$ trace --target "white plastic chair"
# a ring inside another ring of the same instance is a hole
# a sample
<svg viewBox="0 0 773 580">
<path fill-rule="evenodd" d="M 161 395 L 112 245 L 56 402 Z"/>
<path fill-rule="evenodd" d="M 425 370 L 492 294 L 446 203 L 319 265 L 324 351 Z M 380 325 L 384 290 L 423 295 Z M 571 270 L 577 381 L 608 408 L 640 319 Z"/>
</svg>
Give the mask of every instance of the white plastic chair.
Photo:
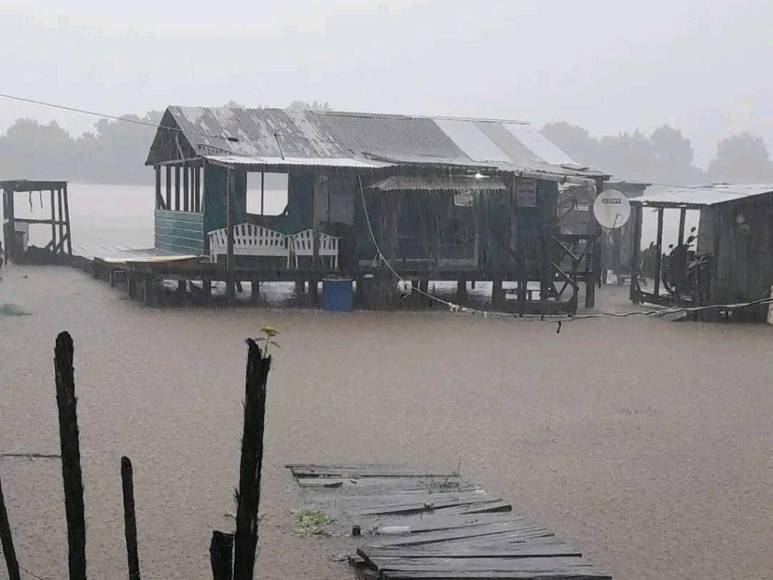
<svg viewBox="0 0 773 580">
<path fill-rule="evenodd" d="M 313 229 L 308 229 L 297 233 L 289 237 L 290 254 L 294 257 L 296 270 L 300 268 L 300 256 L 313 256 Z M 318 256 L 328 258 L 333 269 L 338 269 L 339 243 L 340 238 L 319 232 Z"/>
</svg>

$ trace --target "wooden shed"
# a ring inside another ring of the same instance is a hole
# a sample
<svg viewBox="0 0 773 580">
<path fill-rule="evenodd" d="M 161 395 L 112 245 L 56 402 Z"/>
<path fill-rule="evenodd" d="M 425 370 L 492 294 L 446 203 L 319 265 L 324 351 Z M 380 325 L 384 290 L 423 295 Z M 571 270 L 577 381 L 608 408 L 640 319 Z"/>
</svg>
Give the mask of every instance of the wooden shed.
<svg viewBox="0 0 773 580">
<path fill-rule="evenodd" d="M 496 299 L 504 302 L 503 281 L 517 281 L 520 309 L 536 301 L 537 308 L 576 307 L 577 286 L 593 275 L 594 235 L 561 237 L 555 226 L 558 185 L 571 180 L 601 182 L 608 176 L 577 165 L 528 123 L 511 121 L 267 109 L 169 107 L 163 117 L 146 162 L 156 170 L 156 248 L 161 252 L 207 254 L 230 270 L 249 267 L 259 279 L 261 271 L 272 271 L 272 280 L 284 269 L 304 272 L 311 281 L 333 272 L 355 278 L 382 273 L 384 259 L 397 268 L 405 278 L 426 284 L 427 280 L 456 280 L 463 289 L 465 281 L 492 280 Z M 247 174 L 283 173 L 288 177 L 287 206 L 280 215 L 260 215 L 247 211 Z M 540 286 L 538 291 L 528 288 L 529 281 Z"/>
<path fill-rule="evenodd" d="M 631 268 L 634 274 L 631 286 L 631 299 L 636 303 L 710 305 L 744 303 L 769 297 L 773 283 L 773 185 L 716 184 L 705 187 L 676 187 L 632 199 L 634 231 Z M 642 255 L 642 214 L 648 210 L 656 212 L 657 234 L 652 246 L 651 265 Z M 672 211 L 679 215 L 678 239 L 673 247 L 664 249 L 663 236 L 664 214 Z M 691 209 L 700 211 L 697 233 L 691 235 L 685 231 L 685 216 Z M 652 289 L 644 289 L 642 282 L 646 275 L 652 279 Z M 764 316 L 763 307 L 757 314 Z"/>
</svg>

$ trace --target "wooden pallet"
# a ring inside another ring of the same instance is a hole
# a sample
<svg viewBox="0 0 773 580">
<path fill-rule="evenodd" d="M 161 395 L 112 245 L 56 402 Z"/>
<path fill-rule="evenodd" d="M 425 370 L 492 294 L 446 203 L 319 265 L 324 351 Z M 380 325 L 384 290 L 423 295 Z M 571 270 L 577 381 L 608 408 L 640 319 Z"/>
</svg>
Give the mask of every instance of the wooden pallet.
<svg viewBox="0 0 773 580">
<path fill-rule="evenodd" d="M 383 580 L 444 579 L 486 580 L 491 579 L 611 580 L 611 576 L 587 561 L 580 550 L 561 541 L 550 531 L 514 513 L 510 503 L 489 494 L 454 470 L 422 469 L 377 465 L 327 465 L 293 464 L 288 466 L 302 490 L 306 504 L 320 510 L 333 519 L 331 533 L 351 535 L 353 547 L 349 560 L 363 578 Z M 355 528 L 360 530 L 360 537 L 352 534 Z"/>
</svg>

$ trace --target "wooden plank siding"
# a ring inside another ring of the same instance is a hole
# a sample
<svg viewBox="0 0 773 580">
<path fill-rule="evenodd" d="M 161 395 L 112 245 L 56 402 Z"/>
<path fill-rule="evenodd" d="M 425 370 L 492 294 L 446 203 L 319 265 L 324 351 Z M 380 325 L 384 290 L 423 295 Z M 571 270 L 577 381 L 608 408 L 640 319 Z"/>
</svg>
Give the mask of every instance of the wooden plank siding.
<svg viewBox="0 0 773 580">
<path fill-rule="evenodd" d="M 204 216 L 200 213 L 171 211 L 165 210 L 155 210 L 155 246 L 156 250 L 172 253 L 187 254 L 203 254 L 205 250 Z"/>
</svg>

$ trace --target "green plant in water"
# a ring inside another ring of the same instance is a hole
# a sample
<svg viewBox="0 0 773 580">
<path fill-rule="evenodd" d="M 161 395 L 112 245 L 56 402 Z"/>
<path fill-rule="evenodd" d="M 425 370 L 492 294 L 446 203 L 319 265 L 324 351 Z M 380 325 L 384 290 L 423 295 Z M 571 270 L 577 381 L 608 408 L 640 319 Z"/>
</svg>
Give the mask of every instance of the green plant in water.
<svg viewBox="0 0 773 580">
<path fill-rule="evenodd" d="M 261 339 L 263 342 L 263 352 L 264 356 L 268 355 L 269 351 L 269 347 L 273 345 L 277 348 L 280 348 L 280 346 L 274 339 L 280 332 L 268 324 L 261 329 L 263 336 L 256 341 L 260 344 Z"/>
<path fill-rule="evenodd" d="M 296 524 L 293 529 L 295 533 L 305 536 L 318 535 L 331 535 L 324 527 L 334 522 L 334 520 L 328 517 L 325 513 L 318 509 L 313 508 L 311 509 L 307 508 L 301 510 L 296 513 Z"/>
<path fill-rule="evenodd" d="M 15 304 L 11 303 L 5 303 L 0 306 L 0 315 L 11 316 L 27 316 L 31 314 L 31 313 L 24 310 Z"/>
</svg>

